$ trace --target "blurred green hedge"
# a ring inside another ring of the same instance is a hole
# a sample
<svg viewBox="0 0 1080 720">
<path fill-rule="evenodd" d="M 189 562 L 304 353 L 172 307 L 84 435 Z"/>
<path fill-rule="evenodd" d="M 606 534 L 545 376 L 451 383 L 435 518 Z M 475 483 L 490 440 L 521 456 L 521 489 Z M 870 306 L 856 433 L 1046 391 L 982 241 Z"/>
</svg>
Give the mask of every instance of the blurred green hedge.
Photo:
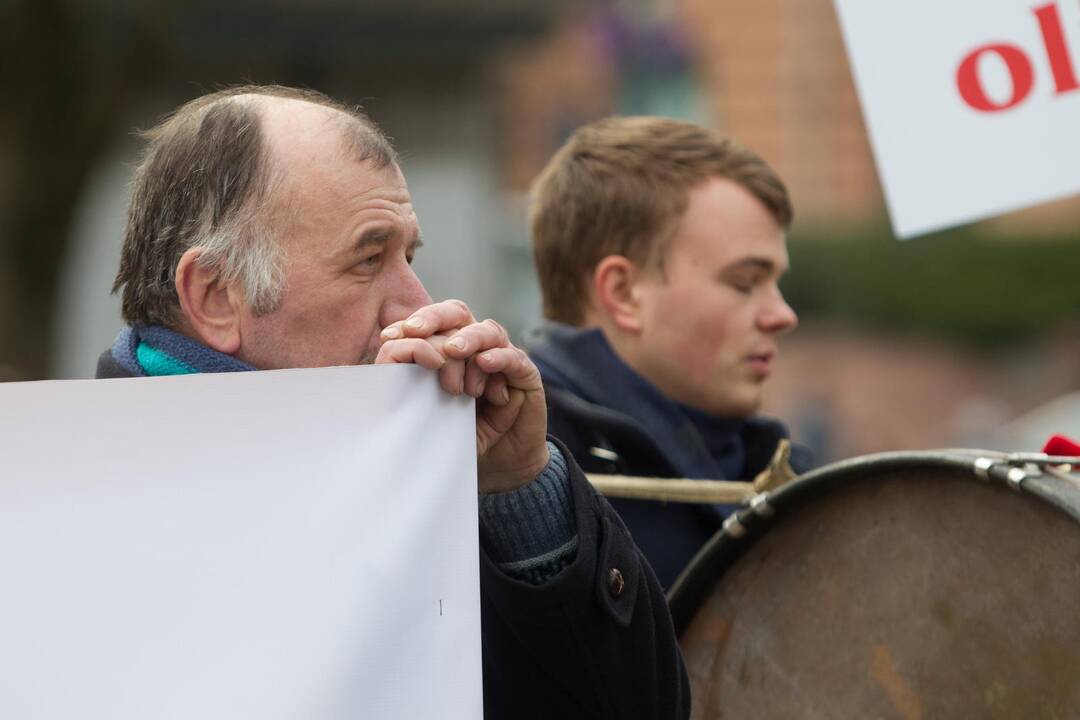
<svg viewBox="0 0 1080 720">
<path fill-rule="evenodd" d="M 788 300 L 804 320 L 824 320 L 877 330 L 928 335 L 982 348 L 1015 343 L 1080 319 L 1080 228 L 1073 238 L 991 237 L 977 225 L 898 242 L 886 226 L 838 235 L 827 235 L 821 231 L 793 232 L 788 244 L 793 268 L 781 285 Z"/>
</svg>

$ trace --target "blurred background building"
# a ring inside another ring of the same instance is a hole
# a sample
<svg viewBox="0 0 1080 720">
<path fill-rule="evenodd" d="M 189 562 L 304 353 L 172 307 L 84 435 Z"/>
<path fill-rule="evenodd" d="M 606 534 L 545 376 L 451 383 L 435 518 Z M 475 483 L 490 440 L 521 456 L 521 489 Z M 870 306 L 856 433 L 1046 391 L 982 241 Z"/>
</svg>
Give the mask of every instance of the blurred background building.
<svg viewBox="0 0 1080 720">
<path fill-rule="evenodd" d="M 783 344 L 767 406 L 829 460 L 878 450 L 970 445 L 1032 448 L 1031 427 L 1049 401 L 1060 432 L 1080 434 L 1076 393 L 1080 384 L 1080 203 L 1069 200 L 906 243 L 892 237 L 831 0 L 392 0 L 287 2 L 115 0 L 8 0 L 0 3 L 0 55 L 10 81 L 0 115 L 0 380 L 87 377 L 120 326 L 118 300 L 107 293 L 118 261 L 130 171 L 140 149 L 132 129 L 153 125 L 162 114 L 202 92 L 245 81 L 309 86 L 363 106 L 396 139 L 425 235 L 417 269 L 434 298 L 462 296 L 478 314 L 497 316 L 519 337 L 539 321 L 539 298 L 524 221 L 528 185 L 550 155 L 578 124 L 613 113 L 671 115 L 718 127 L 762 153 L 788 182 L 797 210 L 790 242 L 794 269 L 784 287 L 803 323 Z"/>
</svg>

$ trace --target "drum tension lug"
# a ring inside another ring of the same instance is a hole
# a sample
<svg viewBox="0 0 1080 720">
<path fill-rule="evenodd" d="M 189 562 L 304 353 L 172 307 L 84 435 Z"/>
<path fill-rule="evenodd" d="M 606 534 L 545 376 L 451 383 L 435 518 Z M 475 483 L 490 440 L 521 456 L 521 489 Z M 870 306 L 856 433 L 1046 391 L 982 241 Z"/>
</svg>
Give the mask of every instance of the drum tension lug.
<svg viewBox="0 0 1080 720">
<path fill-rule="evenodd" d="M 1009 469 L 1006 474 L 1006 478 L 1011 488 L 1018 491 L 1022 489 L 1022 484 L 1028 475 L 1022 468 L 1014 467 Z"/>
<path fill-rule="evenodd" d="M 977 476 L 986 481 L 995 480 L 1004 482 L 1011 488 L 1018 491 L 1022 489 L 1022 484 L 1029 476 L 1040 474 L 1036 467 L 1036 472 L 1030 473 L 1025 468 L 1013 466 L 988 458 L 979 457 L 974 461 L 974 468 Z"/>
<path fill-rule="evenodd" d="M 757 515 L 763 517 L 770 517 L 774 514 L 774 510 L 768 501 L 768 492 L 755 494 L 750 500 L 749 505 L 752 511 Z"/>
<path fill-rule="evenodd" d="M 722 527 L 723 532 L 730 537 L 737 539 L 742 538 L 747 532 L 746 528 L 737 517 L 737 513 L 733 513 L 724 520 Z"/>
</svg>

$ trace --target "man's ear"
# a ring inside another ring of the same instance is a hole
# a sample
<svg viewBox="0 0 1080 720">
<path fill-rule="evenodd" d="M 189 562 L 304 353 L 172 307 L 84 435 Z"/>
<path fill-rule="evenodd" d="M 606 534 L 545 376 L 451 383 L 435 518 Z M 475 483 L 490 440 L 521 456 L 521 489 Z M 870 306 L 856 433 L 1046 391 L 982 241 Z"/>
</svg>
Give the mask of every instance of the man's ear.
<svg viewBox="0 0 1080 720">
<path fill-rule="evenodd" d="M 642 326 L 640 301 L 637 284 L 640 278 L 640 270 L 630 259 L 620 255 L 610 255 L 600 260 L 593 272 L 593 289 L 595 305 L 617 329 L 630 333 L 639 333 Z"/>
<path fill-rule="evenodd" d="M 243 302 L 238 292 L 233 288 L 222 283 L 216 273 L 197 262 L 204 248 L 197 247 L 186 250 L 177 265 L 175 285 L 186 328 L 195 339 L 220 352 L 232 355 L 239 350 L 241 335 L 241 317 Z"/>
</svg>

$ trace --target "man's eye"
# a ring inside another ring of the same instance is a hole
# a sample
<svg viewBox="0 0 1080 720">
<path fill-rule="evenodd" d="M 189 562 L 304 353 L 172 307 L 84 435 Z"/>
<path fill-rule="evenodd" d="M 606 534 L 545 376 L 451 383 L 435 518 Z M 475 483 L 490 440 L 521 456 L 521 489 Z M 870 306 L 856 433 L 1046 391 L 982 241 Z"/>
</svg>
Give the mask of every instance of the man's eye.
<svg viewBox="0 0 1080 720">
<path fill-rule="evenodd" d="M 757 280 L 752 278 L 743 278 L 730 278 L 726 281 L 728 285 L 738 292 L 745 294 L 748 294 L 753 291 L 757 284 Z"/>
<path fill-rule="evenodd" d="M 364 259 L 358 264 L 359 267 L 367 269 L 377 267 L 381 261 L 382 253 L 377 253 Z"/>
</svg>

